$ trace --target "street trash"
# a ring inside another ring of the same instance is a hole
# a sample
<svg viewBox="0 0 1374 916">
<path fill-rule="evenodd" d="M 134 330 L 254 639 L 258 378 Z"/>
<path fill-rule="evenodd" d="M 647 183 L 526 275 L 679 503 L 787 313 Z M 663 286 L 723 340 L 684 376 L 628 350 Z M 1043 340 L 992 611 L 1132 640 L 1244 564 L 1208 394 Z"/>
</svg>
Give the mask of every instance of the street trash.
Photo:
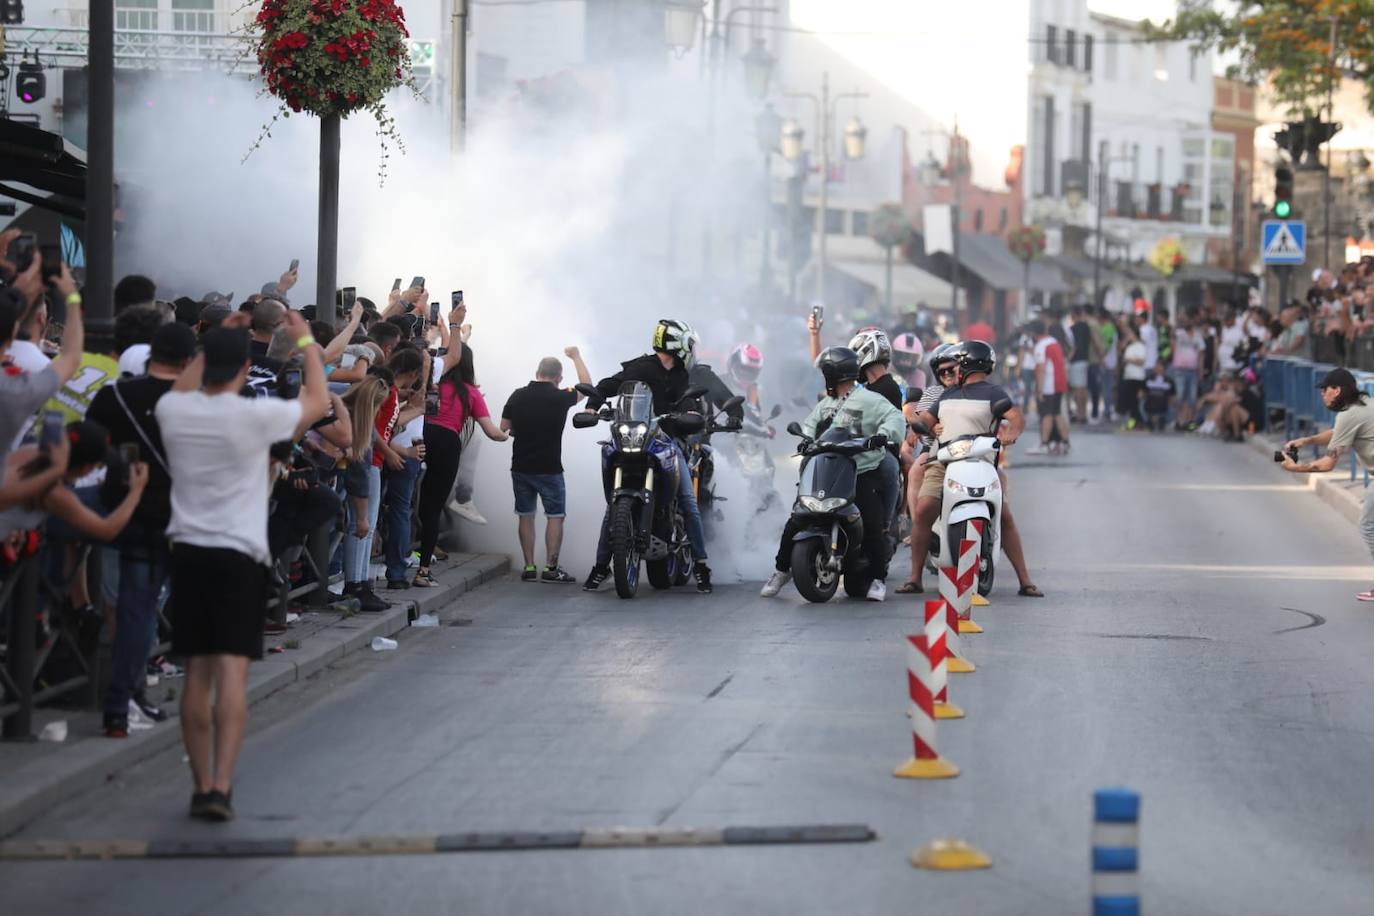
<svg viewBox="0 0 1374 916">
<path fill-rule="evenodd" d="M 398 649 L 398 644 L 395 640 L 380 636 L 376 636 L 371 643 L 371 648 L 375 651 L 386 651 Z"/>
<path fill-rule="evenodd" d="M 66 720 L 57 720 L 46 724 L 41 730 L 38 735 L 38 740 L 59 743 L 63 742 L 67 739 L 68 729 Z"/>
<path fill-rule="evenodd" d="M 418 616 L 411 624 L 411 626 L 418 627 L 439 627 L 439 621 L 436 615 L 428 613 Z"/>
<path fill-rule="evenodd" d="M 299 621 L 301 616 L 299 613 L 295 613 L 289 612 L 286 616 L 286 623 L 289 624 L 294 623 Z"/>
</svg>

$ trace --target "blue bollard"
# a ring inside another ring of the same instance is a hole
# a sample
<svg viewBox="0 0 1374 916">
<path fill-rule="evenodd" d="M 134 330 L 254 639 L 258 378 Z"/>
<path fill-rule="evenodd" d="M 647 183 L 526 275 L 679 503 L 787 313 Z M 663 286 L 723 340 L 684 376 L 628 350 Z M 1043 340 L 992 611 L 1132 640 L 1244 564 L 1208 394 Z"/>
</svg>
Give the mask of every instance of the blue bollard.
<svg viewBox="0 0 1374 916">
<path fill-rule="evenodd" d="M 1094 795 L 1094 821 L 1092 839 L 1092 870 L 1093 916 L 1139 916 L 1141 911 L 1138 880 L 1139 846 L 1138 822 L 1141 796 L 1131 788 L 1117 787 L 1097 790 Z"/>
</svg>

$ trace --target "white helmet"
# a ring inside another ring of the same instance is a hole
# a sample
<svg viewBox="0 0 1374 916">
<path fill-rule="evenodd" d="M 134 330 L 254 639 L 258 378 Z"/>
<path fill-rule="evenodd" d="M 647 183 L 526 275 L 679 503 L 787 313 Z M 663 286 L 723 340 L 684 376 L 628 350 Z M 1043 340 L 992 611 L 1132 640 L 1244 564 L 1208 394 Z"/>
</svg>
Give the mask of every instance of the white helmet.
<svg viewBox="0 0 1374 916">
<path fill-rule="evenodd" d="M 860 329 L 850 341 L 849 348 L 858 354 L 861 369 L 876 363 L 891 363 L 892 349 L 886 332 L 877 327 L 871 326 Z"/>
<path fill-rule="evenodd" d="M 652 342 L 652 349 L 657 352 L 665 352 L 679 357 L 684 367 L 691 370 L 695 362 L 696 347 L 699 341 L 698 335 L 687 323 L 674 319 L 660 319 L 655 327 Z"/>
</svg>

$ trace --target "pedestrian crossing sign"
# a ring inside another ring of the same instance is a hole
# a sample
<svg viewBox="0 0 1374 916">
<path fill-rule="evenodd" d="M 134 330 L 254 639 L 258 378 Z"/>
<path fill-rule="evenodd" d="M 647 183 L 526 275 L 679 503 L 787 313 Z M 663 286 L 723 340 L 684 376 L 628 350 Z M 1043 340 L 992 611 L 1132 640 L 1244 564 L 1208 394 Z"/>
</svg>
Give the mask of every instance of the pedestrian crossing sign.
<svg viewBox="0 0 1374 916">
<path fill-rule="evenodd" d="M 1262 223 L 1262 262 L 1267 265 L 1301 265 L 1306 261 L 1305 249 L 1306 227 L 1304 221 L 1267 220 Z"/>
</svg>

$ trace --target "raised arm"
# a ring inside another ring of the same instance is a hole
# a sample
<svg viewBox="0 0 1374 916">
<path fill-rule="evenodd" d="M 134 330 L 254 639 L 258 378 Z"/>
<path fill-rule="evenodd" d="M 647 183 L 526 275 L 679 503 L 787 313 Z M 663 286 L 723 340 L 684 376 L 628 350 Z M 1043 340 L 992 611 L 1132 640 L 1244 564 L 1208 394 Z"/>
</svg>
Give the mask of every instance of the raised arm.
<svg viewBox="0 0 1374 916">
<path fill-rule="evenodd" d="M 301 407 L 301 415 L 294 437 L 298 439 L 318 420 L 325 416 L 329 407 L 329 392 L 324 373 L 321 348 L 310 334 L 308 325 L 298 312 L 288 310 L 284 323 L 295 340 L 297 349 L 302 352 L 304 375 L 302 388 L 298 397 Z"/>
<path fill-rule="evenodd" d="M 61 384 L 65 384 L 76 372 L 80 365 L 84 348 L 84 322 L 82 310 L 82 297 L 76 290 L 75 283 L 65 263 L 59 275 L 53 279 L 52 284 L 58 295 L 64 299 L 66 304 L 66 315 L 59 356 L 51 362 Z"/>
<path fill-rule="evenodd" d="M 52 488 L 44 499 L 44 506 L 51 514 L 60 518 L 93 540 L 100 542 L 110 542 L 127 526 L 148 482 L 148 466 L 140 461 L 130 466 L 130 475 L 128 492 L 118 506 L 106 516 L 102 516 L 88 508 L 70 488 L 64 486 Z"/>
<path fill-rule="evenodd" d="M 355 301 L 350 313 L 349 320 L 343 329 L 336 333 L 322 354 L 322 358 L 325 363 L 336 363 L 342 356 L 344 351 L 351 341 L 354 334 L 361 321 L 364 310 L 362 304 Z"/>
</svg>

